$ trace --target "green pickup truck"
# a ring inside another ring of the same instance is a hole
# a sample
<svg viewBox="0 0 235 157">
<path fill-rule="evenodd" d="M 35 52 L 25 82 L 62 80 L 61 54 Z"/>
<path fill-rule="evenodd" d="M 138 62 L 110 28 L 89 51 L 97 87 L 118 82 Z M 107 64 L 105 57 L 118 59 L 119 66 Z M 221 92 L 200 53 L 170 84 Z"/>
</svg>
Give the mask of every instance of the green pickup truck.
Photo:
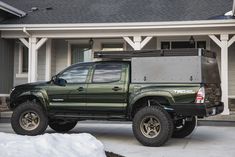
<svg viewBox="0 0 235 157">
<path fill-rule="evenodd" d="M 133 132 L 138 141 L 144 145 L 149 146 L 160 146 L 167 142 L 170 137 L 182 138 L 188 136 L 194 129 L 196 125 L 196 117 L 201 118 L 218 114 L 223 113 L 223 104 L 221 100 L 220 78 L 215 53 L 200 49 L 187 49 L 183 50 L 164 50 L 142 51 L 108 52 L 95 52 L 95 57 L 102 61 L 74 64 L 52 77 L 51 81 L 31 83 L 16 86 L 11 92 L 8 106 L 13 112 L 11 119 L 11 124 L 13 129 L 17 134 L 26 135 L 35 135 L 42 134 L 46 129 L 48 125 L 57 132 L 67 132 L 75 127 L 78 121 L 85 120 L 103 120 L 132 121 Z"/>
</svg>

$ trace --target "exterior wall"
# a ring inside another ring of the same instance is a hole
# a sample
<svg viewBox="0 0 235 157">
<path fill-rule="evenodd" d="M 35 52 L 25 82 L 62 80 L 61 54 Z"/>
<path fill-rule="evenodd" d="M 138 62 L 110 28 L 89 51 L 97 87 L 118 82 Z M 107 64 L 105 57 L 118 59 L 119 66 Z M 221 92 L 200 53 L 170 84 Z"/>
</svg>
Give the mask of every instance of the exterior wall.
<svg viewBox="0 0 235 157">
<path fill-rule="evenodd" d="M 228 61 L 229 77 L 228 76 L 229 82 L 228 82 L 229 84 L 229 96 L 235 96 L 235 61 L 234 63 L 235 57 L 235 43 L 233 44 L 229 47 Z M 219 46 L 211 40 L 210 43 L 211 50 L 217 53 L 217 59 L 219 67 L 219 71 L 221 67 L 221 50 Z"/>
<path fill-rule="evenodd" d="M 229 96 L 235 96 L 235 43 L 234 43 L 230 46 L 229 51 L 228 58 L 229 66 L 228 64 L 229 68 L 228 66 L 229 73 L 228 71 L 229 75 L 228 73 L 229 77 Z"/>
<path fill-rule="evenodd" d="M 14 72 L 13 74 L 14 80 L 13 82 L 14 86 L 28 82 L 27 81 L 27 76 L 19 75 L 19 50 L 20 44 L 19 42 L 15 42 L 14 47 L 15 47 L 14 50 Z"/>
<path fill-rule="evenodd" d="M 45 79 L 45 67 L 46 69 L 45 64 L 45 59 L 46 51 L 45 53 L 46 47 L 45 43 L 38 51 L 38 81 L 44 81 Z"/>
<path fill-rule="evenodd" d="M 0 39 L 0 74 L 1 72 L 0 79 L 0 94 L 8 94 L 13 86 L 13 69 L 14 53 L 13 55 L 14 47 L 14 41 L 12 40 Z"/>
<path fill-rule="evenodd" d="M 67 62 L 68 58 L 67 60 L 68 54 L 68 42 L 66 40 L 62 39 L 57 39 L 59 40 L 53 40 L 53 49 L 54 53 L 53 51 L 55 58 L 55 64 L 53 65 L 54 69 L 52 69 L 52 71 L 54 74 L 59 72 L 65 68 L 67 67 Z"/>
</svg>

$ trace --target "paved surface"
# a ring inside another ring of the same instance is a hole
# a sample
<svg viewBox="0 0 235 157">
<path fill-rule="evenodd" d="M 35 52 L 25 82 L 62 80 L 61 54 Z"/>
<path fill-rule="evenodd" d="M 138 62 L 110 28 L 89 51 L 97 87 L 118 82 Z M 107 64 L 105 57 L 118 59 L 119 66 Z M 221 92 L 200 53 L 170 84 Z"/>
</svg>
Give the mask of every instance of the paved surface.
<svg viewBox="0 0 235 157">
<path fill-rule="evenodd" d="M 143 146 L 137 142 L 132 133 L 131 124 L 122 123 L 118 123 L 114 124 L 109 122 L 110 123 L 99 122 L 101 123 L 93 122 L 81 122 L 69 133 L 78 133 L 85 132 L 90 133 L 99 139 L 104 144 L 107 151 L 111 151 L 127 157 L 185 157 L 235 157 L 235 127 L 223 127 L 201 126 L 196 128 L 192 135 L 186 138 L 182 139 L 171 139 L 165 146 L 161 147 L 147 147 Z M 0 132 L 14 133 L 9 123 L 0 123 Z M 46 132 L 49 133 L 53 133 L 55 132 L 48 128 Z"/>
</svg>

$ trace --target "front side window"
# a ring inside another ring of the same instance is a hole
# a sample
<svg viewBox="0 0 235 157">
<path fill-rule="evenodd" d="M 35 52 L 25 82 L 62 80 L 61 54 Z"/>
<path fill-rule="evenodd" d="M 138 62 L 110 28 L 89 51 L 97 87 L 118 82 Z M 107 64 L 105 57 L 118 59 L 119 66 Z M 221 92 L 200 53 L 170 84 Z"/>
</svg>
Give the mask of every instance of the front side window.
<svg viewBox="0 0 235 157">
<path fill-rule="evenodd" d="M 122 68 L 122 64 L 106 63 L 102 64 L 97 64 L 95 67 L 95 68 L 92 81 L 94 83 L 101 83 L 116 82 L 120 80 L 121 78 Z"/>
<path fill-rule="evenodd" d="M 61 78 L 67 81 L 67 83 L 85 83 L 86 81 L 87 76 L 89 71 L 90 66 L 86 65 L 78 65 L 80 66 L 75 66 L 71 68 L 68 69 L 62 73 L 59 77 L 60 78 Z"/>
</svg>

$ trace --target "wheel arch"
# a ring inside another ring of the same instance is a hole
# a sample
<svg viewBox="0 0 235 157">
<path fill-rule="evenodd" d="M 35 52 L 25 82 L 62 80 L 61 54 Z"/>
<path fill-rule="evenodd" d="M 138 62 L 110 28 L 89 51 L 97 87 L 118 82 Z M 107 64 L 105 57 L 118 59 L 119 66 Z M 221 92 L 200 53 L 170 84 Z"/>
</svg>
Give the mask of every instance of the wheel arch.
<svg viewBox="0 0 235 157">
<path fill-rule="evenodd" d="M 11 109 L 14 109 L 21 104 L 28 101 L 32 101 L 35 102 L 40 105 L 43 109 L 47 111 L 47 107 L 48 103 L 44 97 L 43 93 L 39 92 L 33 92 L 29 93 L 24 93 L 17 97 L 10 105 Z"/>
<path fill-rule="evenodd" d="M 129 105 L 129 118 L 132 119 L 137 112 L 138 111 L 142 108 L 148 106 L 160 106 L 164 108 L 166 108 L 170 110 L 172 109 L 170 107 L 172 103 L 171 97 L 170 99 L 168 96 L 164 95 L 150 95 L 148 96 L 144 96 L 140 97 L 134 101 Z"/>
</svg>

